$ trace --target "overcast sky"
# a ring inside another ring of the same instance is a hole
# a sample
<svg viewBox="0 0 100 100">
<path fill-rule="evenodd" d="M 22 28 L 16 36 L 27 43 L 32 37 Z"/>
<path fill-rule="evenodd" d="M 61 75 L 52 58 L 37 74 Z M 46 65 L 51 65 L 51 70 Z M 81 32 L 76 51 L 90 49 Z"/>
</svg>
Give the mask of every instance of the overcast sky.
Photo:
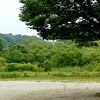
<svg viewBox="0 0 100 100">
<path fill-rule="evenodd" d="M 0 0 L 0 33 L 7 33 L 5 34 L 11 33 L 15 35 L 17 34 L 26 35 L 35 35 L 38 33 L 34 30 L 32 30 L 28 28 L 25 24 L 25 23 L 20 21 L 18 16 L 20 12 L 18 8 L 20 8 L 21 4 L 20 5 L 19 0 Z"/>
</svg>

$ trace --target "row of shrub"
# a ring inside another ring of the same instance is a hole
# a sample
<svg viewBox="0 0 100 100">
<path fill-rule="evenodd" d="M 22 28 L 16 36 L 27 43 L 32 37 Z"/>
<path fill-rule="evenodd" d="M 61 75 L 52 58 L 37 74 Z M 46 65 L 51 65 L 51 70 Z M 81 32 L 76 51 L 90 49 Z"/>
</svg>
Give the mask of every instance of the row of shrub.
<svg viewBox="0 0 100 100">
<path fill-rule="evenodd" d="M 40 71 L 38 72 L 44 71 L 44 69 L 37 66 L 39 65 L 36 64 L 34 65 L 30 63 L 25 64 L 17 63 L 6 63 L 5 65 L 0 67 L 0 71 L 3 71 L 1 72 L 6 71 L 4 72 L 13 71 L 34 71 L 32 72 Z"/>
<path fill-rule="evenodd" d="M 89 64 L 82 66 L 75 66 L 71 67 L 73 66 L 69 66 L 59 67 L 60 68 L 54 67 L 48 68 L 47 66 L 45 67 L 38 67 L 38 64 L 34 64 L 34 65 L 30 63 L 23 63 L 25 64 L 17 63 L 6 63 L 0 64 L 0 72 L 4 72 L 15 71 L 21 71 L 19 72 L 26 71 L 40 72 L 47 71 L 57 71 L 61 72 L 59 71 L 64 72 L 72 72 L 77 71 L 82 72 L 86 71 L 93 72 L 100 72 L 100 63 L 95 63 L 97 62 Z M 3 61 L 3 58 L 2 59 Z"/>
</svg>

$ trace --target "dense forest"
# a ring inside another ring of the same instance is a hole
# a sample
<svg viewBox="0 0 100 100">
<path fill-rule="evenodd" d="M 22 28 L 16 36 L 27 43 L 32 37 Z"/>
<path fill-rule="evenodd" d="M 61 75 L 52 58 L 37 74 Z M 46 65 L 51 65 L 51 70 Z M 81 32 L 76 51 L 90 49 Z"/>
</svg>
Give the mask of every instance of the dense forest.
<svg viewBox="0 0 100 100">
<path fill-rule="evenodd" d="M 23 36 L 19 35 L 14 36 L 11 34 L 5 35 L 7 34 L 0 34 L 1 39 L 0 40 L 0 71 L 39 71 L 50 71 L 54 70 L 67 71 L 65 72 L 72 71 L 76 71 L 74 70 L 83 71 L 100 71 L 100 66 L 99 68 L 100 62 L 100 41 L 96 41 L 96 43 L 99 45 L 97 46 L 84 47 L 86 46 L 80 47 L 75 43 L 70 40 L 69 39 L 66 43 L 63 39 L 61 42 L 61 40 L 54 43 L 50 42 L 46 42 L 39 38 L 27 36 Z M 63 41 L 65 42 L 62 42 Z"/>
</svg>

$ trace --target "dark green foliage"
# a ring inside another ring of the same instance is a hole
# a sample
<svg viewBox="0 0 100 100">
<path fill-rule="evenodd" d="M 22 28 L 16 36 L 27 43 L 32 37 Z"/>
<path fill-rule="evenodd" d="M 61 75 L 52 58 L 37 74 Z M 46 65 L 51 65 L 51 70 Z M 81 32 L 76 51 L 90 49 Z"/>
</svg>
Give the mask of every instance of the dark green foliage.
<svg viewBox="0 0 100 100">
<path fill-rule="evenodd" d="M 0 52 L 3 48 L 3 45 L 1 37 L 0 40 Z"/>
<path fill-rule="evenodd" d="M 100 1 L 98 0 L 74 0 L 71 2 L 72 0 L 20 0 L 21 3 L 23 3 L 23 5 L 20 10 L 21 10 L 20 19 L 26 23 L 26 25 L 29 25 L 31 29 L 36 29 L 39 33 L 39 35 L 43 37 L 45 39 L 70 39 L 80 43 L 80 45 L 85 45 L 87 46 L 89 42 L 91 45 L 92 41 L 94 41 L 100 39 Z"/>
</svg>

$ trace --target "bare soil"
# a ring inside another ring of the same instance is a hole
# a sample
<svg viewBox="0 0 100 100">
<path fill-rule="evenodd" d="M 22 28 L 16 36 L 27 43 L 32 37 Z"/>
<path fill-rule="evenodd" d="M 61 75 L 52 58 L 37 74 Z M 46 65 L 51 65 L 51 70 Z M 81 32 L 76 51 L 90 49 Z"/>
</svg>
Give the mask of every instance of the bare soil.
<svg viewBox="0 0 100 100">
<path fill-rule="evenodd" d="M 100 83 L 69 83 L 53 82 L 43 82 L 27 81 L 0 81 L 0 100 L 100 100 Z"/>
</svg>

